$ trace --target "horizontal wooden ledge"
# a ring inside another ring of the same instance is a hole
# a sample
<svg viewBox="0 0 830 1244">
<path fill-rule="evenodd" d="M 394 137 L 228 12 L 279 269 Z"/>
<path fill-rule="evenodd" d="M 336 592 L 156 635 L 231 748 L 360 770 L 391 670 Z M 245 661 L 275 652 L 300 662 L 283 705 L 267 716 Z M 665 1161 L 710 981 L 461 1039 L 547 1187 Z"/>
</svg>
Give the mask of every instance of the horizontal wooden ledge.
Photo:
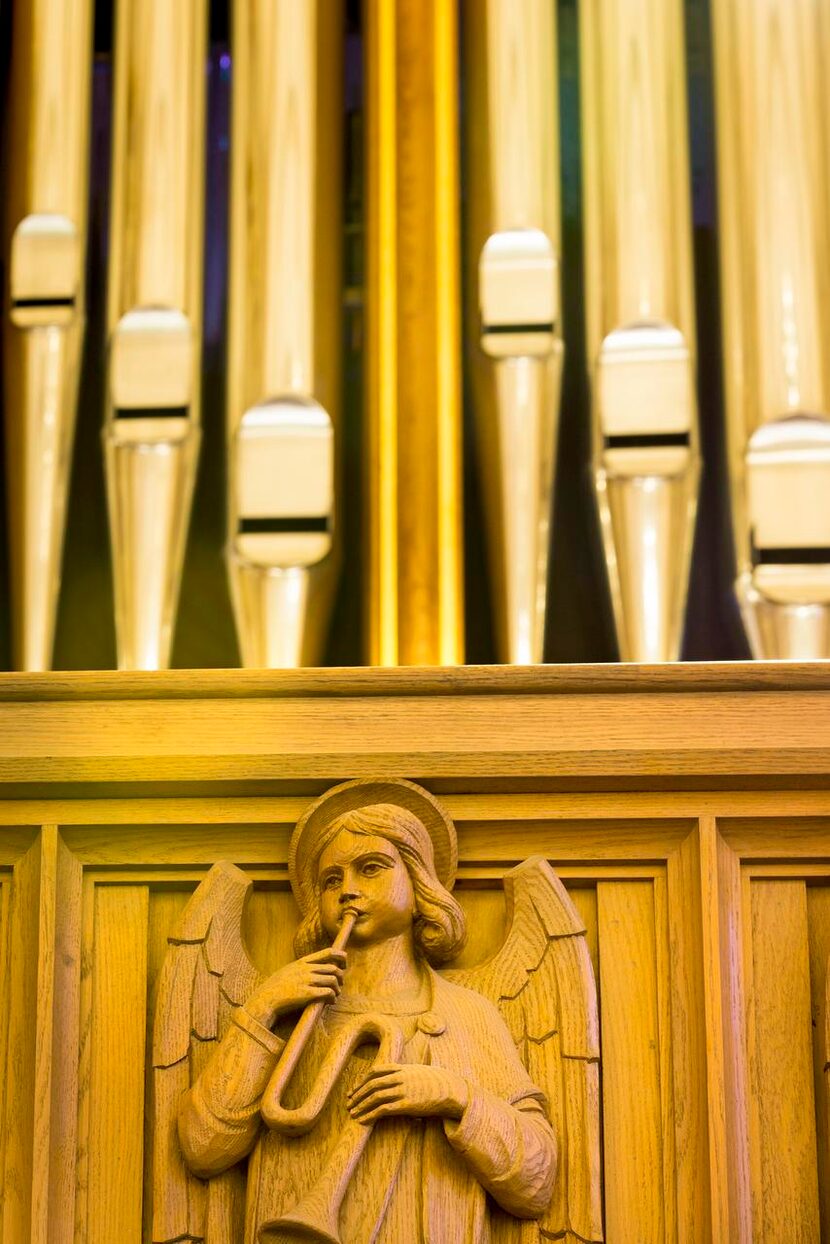
<svg viewBox="0 0 830 1244">
<path fill-rule="evenodd" d="M 474 789 L 482 788 L 482 779 L 491 779 L 488 789 L 573 789 L 551 783 L 554 778 L 585 779 L 587 788 L 593 789 L 594 780 L 602 779 L 602 789 L 611 789 L 618 780 L 632 779 L 622 787 L 627 790 L 653 788 L 655 777 L 668 777 L 673 785 L 685 777 L 711 779 L 720 774 L 738 780 L 754 778 L 821 777 L 830 773 L 830 746 L 822 749 L 694 749 L 670 759 L 644 750 L 622 750 L 616 753 L 539 752 L 495 759 L 456 751 L 439 756 L 371 754 L 353 758 L 323 753 L 315 756 L 268 757 L 247 755 L 228 757 L 173 757 L 137 759 L 102 757 L 93 760 L 78 758 L 0 759 L 0 785 L 15 787 L 15 796 L 5 789 L 3 795 L 28 799 L 46 784 L 106 786 L 106 796 L 138 794 L 149 785 L 161 795 L 182 787 L 209 791 L 218 783 L 227 783 L 227 794 L 242 792 L 256 782 L 265 794 L 271 789 L 292 789 L 313 781 L 322 790 L 331 782 L 357 777 L 382 778 L 402 777 L 428 783 L 441 778 L 451 779 L 451 790 L 464 786 L 464 779 L 475 779 Z M 515 786 L 518 779 L 529 779 L 523 786 Z M 319 778 L 324 771 L 330 782 Z"/>
<path fill-rule="evenodd" d="M 299 765 L 308 757 L 319 776 L 330 762 L 361 763 L 381 759 L 391 765 L 426 763 L 431 771 L 451 772 L 459 762 L 511 772 L 524 763 L 587 768 L 592 771 L 626 771 L 630 756 L 652 755 L 655 772 L 668 771 L 684 756 L 753 755 L 760 751 L 822 756 L 830 755 L 830 703 L 821 691 L 701 692 L 696 695 L 631 693 L 623 699 L 594 694 L 452 697 L 425 696 L 322 699 L 299 697 L 227 703 L 216 699 L 0 703 L 0 762 L 56 762 L 63 759 L 113 764 L 153 760 L 183 766 L 191 758 L 209 758 L 219 764 L 238 760 L 256 771 L 265 766 Z"/>
<path fill-rule="evenodd" d="M 161 672 L 75 671 L 40 673 L 0 673 L 0 703 L 106 700 L 248 699 L 392 696 L 396 697 L 429 696 L 447 697 L 484 695 L 661 693 L 786 691 L 830 691 L 830 662 L 742 662 L 715 663 L 546 665 L 525 667 L 493 666 L 368 668 L 360 667 L 262 671 L 244 670 L 174 670 Z"/>
</svg>

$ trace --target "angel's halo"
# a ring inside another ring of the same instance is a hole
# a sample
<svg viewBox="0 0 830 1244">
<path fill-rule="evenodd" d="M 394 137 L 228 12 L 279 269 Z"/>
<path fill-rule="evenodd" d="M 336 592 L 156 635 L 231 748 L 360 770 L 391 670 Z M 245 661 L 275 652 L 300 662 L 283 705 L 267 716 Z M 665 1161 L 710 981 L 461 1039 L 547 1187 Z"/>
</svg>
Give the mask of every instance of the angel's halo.
<svg viewBox="0 0 830 1244">
<path fill-rule="evenodd" d="M 436 875 L 447 890 L 451 890 L 455 879 L 457 864 L 457 836 L 451 816 L 434 796 L 416 783 L 403 779 L 356 779 L 341 783 L 331 788 L 310 805 L 298 821 L 291 837 L 288 855 L 289 880 L 300 910 L 306 915 L 316 901 L 314 889 L 304 864 L 309 848 L 318 830 L 345 813 L 378 804 L 395 804 L 416 816 L 426 829 L 432 842 Z"/>
</svg>

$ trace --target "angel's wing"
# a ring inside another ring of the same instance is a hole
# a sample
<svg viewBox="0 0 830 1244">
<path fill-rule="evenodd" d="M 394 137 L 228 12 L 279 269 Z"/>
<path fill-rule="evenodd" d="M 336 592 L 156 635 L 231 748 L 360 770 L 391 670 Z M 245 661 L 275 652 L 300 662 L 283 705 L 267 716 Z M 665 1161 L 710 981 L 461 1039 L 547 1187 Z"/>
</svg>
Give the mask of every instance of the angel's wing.
<svg viewBox="0 0 830 1244">
<path fill-rule="evenodd" d="M 153 1163 L 153 1244 L 187 1241 L 221 1244 L 243 1238 L 245 1197 L 244 1172 L 237 1167 L 206 1183 L 188 1172 L 179 1147 L 176 1119 L 180 1098 L 195 1080 L 227 1027 L 232 1007 L 244 1002 L 261 978 L 247 954 L 242 937 L 242 916 L 253 883 L 236 866 L 225 861 L 215 864 L 193 894 L 168 940 L 168 948 L 157 986 L 152 1055 L 153 1100 L 152 1123 Z"/>
<path fill-rule="evenodd" d="M 602 1241 L 599 1124 L 599 1049 L 596 987 L 583 924 L 564 887 L 546 860 L 533 856 L 504 876 L 508 930 L 500 950 L 488 961 L 473 969 L 447 971 L 447 977 L 480 993 L 496 1004 L 505 1020 L 531 1078 L 548 1096 L 551 1119 L 559 1142 L 559 1169 L 553 1203 L 539 1225 L 545 1234 L 572 1243 Z"/>
</svg>

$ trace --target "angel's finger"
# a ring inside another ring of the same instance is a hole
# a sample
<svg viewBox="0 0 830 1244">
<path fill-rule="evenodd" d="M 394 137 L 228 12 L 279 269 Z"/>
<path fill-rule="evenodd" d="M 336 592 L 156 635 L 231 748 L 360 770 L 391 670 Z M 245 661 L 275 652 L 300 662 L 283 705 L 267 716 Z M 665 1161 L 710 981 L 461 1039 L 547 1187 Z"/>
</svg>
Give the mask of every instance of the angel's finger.
<svg viewBox="0 0 830 1244">
<path fill-rule="evenodd" d="M 403 1099 L 402 1093 L 397 1090 L 390 1089 L 384 1092 L 373 1092 L 365 1101 L 358 1105 L 353 1104 L 348 1108 L 352 1117 L 361 1120 L 368 1114 L 383 1106 L 390 1106 L 400 1103 Z"/>
<path fill-rule="evenodd" d="M 372 1066 L 362 1082 L 364 1084 L 370 1081 L 392 1073 L 401 1074 L 403 1070 L 404 1065 L 399 1063 L 389 1063 L 387 1064 L 377 1064 Z"/>
<path fill-rule="evenodd" d="M 335 967 L 313 967 L 311 974 L 312 980 L 322 980 L 328 982 L 332 981 L 343 982 L 344 974 L 343 970 Z"/>
<path fill-rule="evenodd" d="M 332 1000 L 337 996 L 337 992 L 332 986 L 324 986 L 310 985 L 307 991 L 308 997 L 313 1000 L 318 999 Z"/>
<path fill-rule="evenodd" d="M 312 953 L 305 957 L 307 962 L 312 963 L 331 963 L 339 966 L 344 967 L 347 961 L 347 953 L 343 950 L 337 950 L 331 947 L 327 947 L 319 951 Z"/>
<path fill-rule="evenodd" d="M 365 1125 L 370 1125 L 385 1117 L 408 1113 L 404 1103 L 401 1101 L 381 1104 L 371 1110 L 364 1113 L 353 1113 L 352 1116 L 356 1121 Z"/>
<path fill-rule="evenodd" d="M 391 1072 L 389 1076 L 369 1082 L 365 1082 L 353 1090 L 348 1097 L 349 1107 L 354 1106 L 367 1099 L 372 1093 L 399 1088 L 401 1084 L 401 1079 Z"/>
</svg>

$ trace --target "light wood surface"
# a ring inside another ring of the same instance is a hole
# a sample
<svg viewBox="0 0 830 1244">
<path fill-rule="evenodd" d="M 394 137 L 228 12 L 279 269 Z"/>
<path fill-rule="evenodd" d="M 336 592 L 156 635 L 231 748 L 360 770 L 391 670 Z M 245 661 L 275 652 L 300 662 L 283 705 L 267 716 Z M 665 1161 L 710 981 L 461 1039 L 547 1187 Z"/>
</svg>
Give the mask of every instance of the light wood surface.
<svg viewBox="0 0 830 1244">
<path fill-rule="evenodd" d="M 817 1163 L 806 894 L 805 883 L 757 880 L 744 884 L 744 893 L 750 890 L 747 915 L 751 922 L 751 986 L 749 994 L 748 1042 L 752 1108 L 750 1114 L 750 1146 L 753 1187 L 753 1239 L 772 1242 L 788 1238 L 801 1241 L 819 1240 Z"/>
<path fill-rule="evenodd" d="M 169 790 L 184 782 L 228 781 L 227 793 L 320 789 L 321 772 L 333 779 L 398 772 L 441 781 L 441 789 L 464 791 L 473 779 L 486 779 L 489 791 L 594 788 L 607 780 L 645 789 L 689 781 L 701 787 L 741 774 L 742 784 L 773 786 L 790 775 L 822 785 L 830 768 L 830 717 L 825 690 L 830 674 L 825 668 L 738 665 L 722 669 L 689 667 L 669 674 L 644 668 L 619 677 L 613 669 L 598 671 L 593 687 L 586 673 L 563 670 L 465 670 L 424 673 L 421 692 L 416 673 L 379 672 L 374 688 L 368 671 L 356 675 L 317 673 L 196 676 L 194 688 L 181 674 L 120 680 L 112 675 L 37 677 L 0 676 L 0 784 L 18 796 L 31 795 L 34 783 L 110 782 L 109 794 Z M 787 675 L 794 679 L 791 691 L 783 690 Z"/>
<path fill-rule="evenodd" d="M 89 1081 L 81 1085 L 82 1098 L 88 1095 L 87 1133 L 80 1140 L 87 1147 L 86 1240 L 99 1244 L 116 1239 L 138 1239 L 142 1217 L 144 1077 L 147 990 L 148 890 L 145 885 L 95 887 L 91 1005 L 88 1034 L 90 1044 Z"/>
<path fill-rule="evenodd" d="M 828 1153 L 824 1021 L 830 929 L 830 811 L 825 668 L 763 665 L 687 669 L 563 670 L 374 671 L 282 674 L 7 676 L 1 680 L 6 780 L 0 797 L 0 968 L 0 1018 L 3 1244 L 149 1239 L 154 1152 L 143 1121 L 152 1100 L 148 1064 L 157 982 L 167 940 L 190 894 L 217 859 L 233 859 L 255 882 L 244 931 L 261 973 L 273 972 L 289 959 L 297 915 L 287 872 L 289 833 L 315 793 L 333 784 L 347 765 L 408 777 L 432 763 L 441 775 L 426 781 L 457 822 L 460 857 L 457 893 L 472 930 L 461 966 L 473 967 L 495 951 L 504 933 L 504 871 L 535 851 L 553 863 L 582 919 L 599 986 L 605 1239 L 686 1243 L 817 1240 L 824 1226 Z M 232 786 L 223 781 L 231 745 L 238 765 Z"/>
<path fill-rule="evenodd" d="M 603 1103 L 605 1167 L 605 1210 L 608 1239 L 647 1244 L 666 1239 L 666 1206 L 663 1199 L 663 1175 L 660 1036 L 659 1026 L 654 884 L 638 881 L 600 884 L 597 889 L 602 1019 Z"/>
</svg>

